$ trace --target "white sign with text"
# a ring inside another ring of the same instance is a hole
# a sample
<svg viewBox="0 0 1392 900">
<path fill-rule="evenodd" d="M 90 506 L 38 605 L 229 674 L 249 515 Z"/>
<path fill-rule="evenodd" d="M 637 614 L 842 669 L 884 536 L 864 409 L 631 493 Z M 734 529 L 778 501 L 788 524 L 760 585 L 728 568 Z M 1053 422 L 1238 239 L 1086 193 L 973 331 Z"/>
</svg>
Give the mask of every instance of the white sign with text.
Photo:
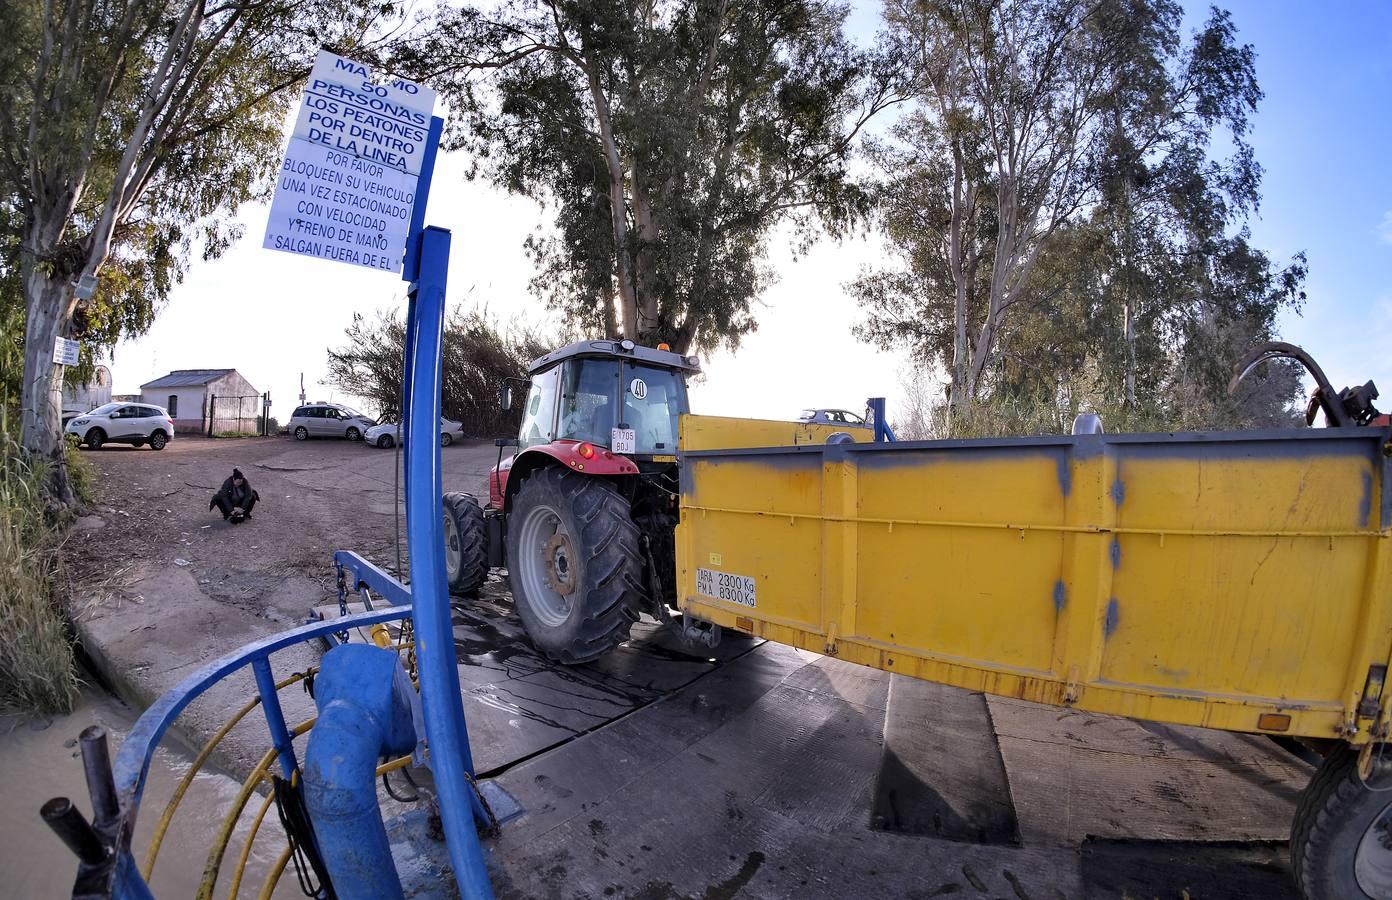
<svg viewBox="0 0 1392 900">
<path fill-rule="evenodd" d="M 435 98 L 434 90 L 400 79 L 388 85 L 375 85 L 368 67 L 322 50 L 311 74 L 278 179 L 263 247 L 391 272 L 400 272 Z"/>
<path fill-rule="evenodd" d="M 55 337 L 55 341 L 53 363 L 68 366 L 75 366 L 79 364 L 80 350 L 80 342 L 60 337 Z"/>
</svg>

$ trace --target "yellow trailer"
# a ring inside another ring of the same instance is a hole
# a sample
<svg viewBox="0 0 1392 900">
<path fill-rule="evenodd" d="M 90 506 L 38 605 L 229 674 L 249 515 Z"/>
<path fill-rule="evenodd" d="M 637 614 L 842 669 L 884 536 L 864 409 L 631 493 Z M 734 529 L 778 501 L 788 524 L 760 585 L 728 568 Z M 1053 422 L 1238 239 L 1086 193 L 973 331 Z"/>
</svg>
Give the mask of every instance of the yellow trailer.
<svg viewBox="0 0 1392 900">
<path fill-rule="evenodd" d="M 1387 737 L 1392 693 L 1382 691 L 1392 650 L 1392 430 L 1370 427 L 1235 433 L 1086 435 L 997 440 L 756 446 L 767 425 L 711 424 L 687 415 L 681 429 L 681 512 L 677 535 L 678 593 L 683 611 L 707 622 L 869 666 L 978 691 L 1091 711 L 1190 725 L 1301 738 L 1328 755 L 1297 816 L 1292 842 L 1297 879 L 1311 898 L 1392 897 L 1391 794 L 1377 794 L 1382 743 Z"/>
</svg>

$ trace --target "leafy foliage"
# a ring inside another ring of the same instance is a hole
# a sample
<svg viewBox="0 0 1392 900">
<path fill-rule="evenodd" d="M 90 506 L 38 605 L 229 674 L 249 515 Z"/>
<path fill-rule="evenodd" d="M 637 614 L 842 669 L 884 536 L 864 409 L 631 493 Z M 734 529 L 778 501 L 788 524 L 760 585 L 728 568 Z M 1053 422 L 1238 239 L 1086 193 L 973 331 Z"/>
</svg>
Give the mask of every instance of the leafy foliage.
<svg viewBox="0 0 1392 900">
<path fill-rule="evenodd" d="M 882 173 L 879 216 L 896 261 L 864 272 L 849 287 L 867 313 L 862 335 L 881 346 L 908 346 L 918 363 L 946 371 L 954 416 L 978 402 L 997 410 L 1048 407 L 1064 423 L 1083 404 L 1112 409 L 1114 423 L 1184 426 L 1290 421 L 1299 381 L 1291 367 L 1276 366 L 1252 384 L 1256 391 L 1236 405 L 1224 396 L 1231 364 L 1251 343 L 1272 337 L 1279 310 L 1300 307 L 1304 257 L 1281 269 L 1251 245 L 1241 223 L 1259 204 L 1260 169 L 1245 138 L 1259 97 L 1252 47 L 1239 44 L 1229 14 L 1216 10 L 1187 43 L 1180 36 L 1181 9 L 1171 0 L 1032 1 L 1028 0 L 896 0 L 887 6 L 888 40 L 914 61 L 915 106 L 870 153 Z M 1232 148 L 1225 160 L 1212 155 L 1220 145 Z"/>
<path fill-rule="evenodd" d="M 51 348 L 55 335 L 82 339 L 87 357 L 147 327 L 195 253 L 214 258 L 240 235 L 233 216 L 238 204 L 267 195 L 283 142 L 282 130 L 294 86 L 305 76 L 319 45 L 353 51 L 396 9 L 395 4 L 332 0 L 246 0 L 224 3 L 197 0 L 12 0 L 0 8 L 0 170 L 0 303 L 12 308 L 23 298 L 26 355 L 21 403 L 23 447 L 50 459 L 58 495 L 67 500 L 57 409 L 51 401 Z M 79 300 L 72 285 L 84 276 L 98 279 L 94 296 Z"/>
<path fill-rule="evenodd" d="M 509 378 L 526 378 L 528 363 L 552 349 L 551 343 L 532 331 L 520 328 L 502 329 L 481 310 L 466 311 L 456 308 L 446 318 L 443 348 L 443 415 L 463 423 L 464 434 L 477 437 L 514 436 L 520 423 L 520 409 L 504 412 L 499 407 L 499 392 Z M 327 380 L 338 389 L 371 402 L 384 421 L 401 421 L 405 323 L 396 313 L 380 313 L 374 321 L 357 314 L 345 334 L 346 345 L 329 351 Z"/>
<path fill-rule="evenodd" d="M 581 330 L 653 343 L 665 339 L 681 352 L 731 345 L 757 326 L 752 307 L 771 277 L 765 262 L 768 234 L 785 222 L 805 241 L 818 225 L 837 235 L 864 219 L 869 200 L 847 168 L 857 135 L 868 120 L 895 99 L 880 58 L 851 45 L 841 31 L 846 8 L 830 0 L 580 0 L 505 0 L 489 10 L 469 7 L 449 13 L 397 63 L 409 69 L 438 72 L 444 93 L 464 116 L 450 141 L 477 154 L 490 180 L 512 192 L 546 201 L 556 210 L 555 229 L 537 233 L 526 244 L 538 270 L 532 286 Z"/>
</svg>

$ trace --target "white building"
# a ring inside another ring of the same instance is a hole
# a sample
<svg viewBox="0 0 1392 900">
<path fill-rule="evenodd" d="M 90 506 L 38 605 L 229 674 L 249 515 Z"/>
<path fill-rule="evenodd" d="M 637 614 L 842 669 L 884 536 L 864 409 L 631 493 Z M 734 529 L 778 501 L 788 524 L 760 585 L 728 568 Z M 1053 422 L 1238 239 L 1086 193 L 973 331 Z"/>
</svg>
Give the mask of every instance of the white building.
<svg viewBox="0 0 1392 900">
<path fill-rule="evenodd" d="M 73 386 L 63 385 L 61 389 L 61 401 L 62 419 L 66 423 L 69 419 L 87 412 L 112 401 L 112 378 L 110 370 L 105 365 L 97 365 L 91 378 L 87 383 Z"/>
<path fill-rule="evenodd" d="M 234 369 L 194 369 L 190 370 L 175 370 L 163 377 L 141 385 L 141 401 L 164 408 L 174 421 L 176 432 L 191 433 L 257 433 L 263 409 L 263 396 Z"/>
</svg>

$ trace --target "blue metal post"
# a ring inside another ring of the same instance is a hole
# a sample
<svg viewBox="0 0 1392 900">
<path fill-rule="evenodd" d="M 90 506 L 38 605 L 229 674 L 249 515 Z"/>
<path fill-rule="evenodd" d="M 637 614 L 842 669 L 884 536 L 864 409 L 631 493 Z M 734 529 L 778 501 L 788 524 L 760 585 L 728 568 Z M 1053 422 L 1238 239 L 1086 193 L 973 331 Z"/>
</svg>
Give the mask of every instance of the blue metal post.
<svg viewBox="0 0 1392 900">
<path fill-rule="evenodd" d="M 432 117 L 423 156 L 408 233 L 402 276 L 407 283 L 415 282 L 419 277 L 421 266 L 420 240 L 424 227 L 427 203 L 444 123 L 441 117 Z M 407 359 L 412 358 L 408 348 Z"/>
<path fill-rule="evenodd" d="M 258 656 L 251 661 L 263 709 L 274 747 L 276 748 L 283 775 L 287 780 L 292 778 L 297 766 L 293 748 L 292 739 L 285 722 L 268 656 Z"/>
<path fill-rule="evenodd" d="M 408 232 L 402 271 L 402 279 L 412 285 L 420 278 L 421 264 L 421 248 L 427 204 L 444 123 L 441 117 L 432 117 L 423 156 Z M 409 400 L 412 394 L 413 361 L 415 357 L 415 320 L 417 309 L 416 303 L 408 303 L 404 350 L 405 365 L 403 373 L 402 404 L 398 434 L 403 440 L 408 431 L 407 424 L 411 411 Z M 409 465 L 403 473 L 404 489 L 409 497 L 411 472 Z M 445 265 L 447 274 L 448 252 L 446 251 Z"/>
<path fill-rule="evenodd" d="M 493 896 L 475 827 L 477 799 L 470 784 L 474 769 L 463 710 L 443 552 L 444 540 L 441 499 L 443 491 L 440 446 L 435 434 L 441 412 L 443 328 L 450 232 L 430 226 L 421 233 L 418 277 L 410 301 L 414 309 L 409 337 L 415 352 L 406 359 L 411 386 L 404 434 L 407 470 L 406 511 L 412 597 L 420 686 L 432 772 L 439 792 L 441 812 L 455 877 L 463 900 L 490 900 Z"/>
<path fill-rule="evenodd" d="M 874 442 L 895 441 L 896 439 L 886 420 L 886 400 L 882 397 L 867 399 L 867 405 L 873 418 Z"/>
</svg>

